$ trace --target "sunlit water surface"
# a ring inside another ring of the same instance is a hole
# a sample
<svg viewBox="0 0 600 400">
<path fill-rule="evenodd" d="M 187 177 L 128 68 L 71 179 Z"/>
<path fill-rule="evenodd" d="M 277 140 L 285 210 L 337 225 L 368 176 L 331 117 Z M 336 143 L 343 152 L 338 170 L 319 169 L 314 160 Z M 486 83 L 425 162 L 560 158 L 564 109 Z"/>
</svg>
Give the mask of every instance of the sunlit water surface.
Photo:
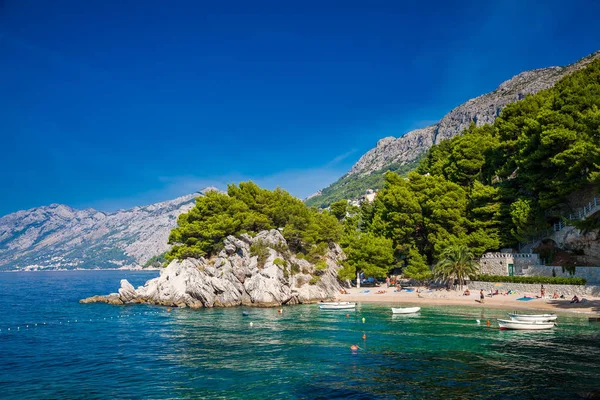
<svg viewBox="0 0 600 400">
<path fill-rule="evenodd" d="M 272 308 L 176 309 L 144 305 L 114 306 L 103 304 L 78 304 L 79 299 L 93 295 L 114 292 L 124 277 L 138 287 L 158 272 L 80 271 L 74 272 L 1 273 L 0 281 L 0 398 L 95 398 L 99 399 L 230 398 L 460 398 L 544 399 L 578 398 L 577 392 L 600 391 L 600 324 L 589 323 L 586 316 L 561 313 L 557 329 L 537 332 L 501 331 L 494 327 L 496 318 L 505 316 L 507 311 L 474 307 L 424 307 L 418 315 L 393 317 L 389 305 L 359 304 L 356 311 L 319 311 L 316 305 L 284 307 L 283 314 Z M 353 353 L 349 348 L 356 343 L 361 349 Z M 484 325 L 487 320 L 493 321 L 490 329 Z"/>
</svg>

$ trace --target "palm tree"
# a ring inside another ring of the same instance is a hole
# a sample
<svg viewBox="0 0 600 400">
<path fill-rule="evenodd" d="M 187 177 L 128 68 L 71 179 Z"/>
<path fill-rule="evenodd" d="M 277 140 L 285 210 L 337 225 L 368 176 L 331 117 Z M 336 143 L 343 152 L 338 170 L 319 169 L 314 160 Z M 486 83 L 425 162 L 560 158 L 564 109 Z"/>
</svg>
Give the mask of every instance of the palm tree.
<svg viewBox="0 0 600 400">
<path fill-rule="evenodd" d="M 474 261 L 474 255 L 466 245 L 451 245 L 444 249 L 441 254 L 439 260 L 434 269 L 435 276 L 448 280 L 453 278 L 459 281 L 461 291 L 466 278 L 477 273 L 480 266 Z"/>
</svg>

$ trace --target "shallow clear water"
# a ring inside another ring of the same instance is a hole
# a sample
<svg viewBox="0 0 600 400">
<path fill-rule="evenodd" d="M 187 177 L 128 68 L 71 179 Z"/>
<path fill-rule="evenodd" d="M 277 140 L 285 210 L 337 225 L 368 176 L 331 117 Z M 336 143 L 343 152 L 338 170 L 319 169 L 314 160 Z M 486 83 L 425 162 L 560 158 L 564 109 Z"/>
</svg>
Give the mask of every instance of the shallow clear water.
<svg viewBox="0 0 600 400">
<path fill-rule="evenodd" d="M 242 308 L 191 310 L 139 305 L 117 307 L 104 304 L 78 304 L 80 298 L 116 291 L 120 279 L 126 278 L 136 286 L 155 276 L 157 272 L 78 271 L 70 272 L 3 273 L 0 278 L 0 398 L 118 398 L 122 399 L 205 398 L 529 398 L 577 398 L 577 391 L 600 391 L 600 324 L 588 323 L 586 315 L 560 314 L 559 327 L 546 332 L 500 331 L 493 327 L 495 318 L 505 316 L 508 310 L 486 309 L 474 307 L 424 307 L 418 315 L 393 316 L 388 305 L 360 304 L 356 311 L 319 311 L 316 305 L 284 307 L 282 315 L 276 309 Z M 492 328 L 476 325 L 477 320 L 492 320 Z M 349 350 L 356 343 L 361 349 L 354 354 Z"/>
</svg>

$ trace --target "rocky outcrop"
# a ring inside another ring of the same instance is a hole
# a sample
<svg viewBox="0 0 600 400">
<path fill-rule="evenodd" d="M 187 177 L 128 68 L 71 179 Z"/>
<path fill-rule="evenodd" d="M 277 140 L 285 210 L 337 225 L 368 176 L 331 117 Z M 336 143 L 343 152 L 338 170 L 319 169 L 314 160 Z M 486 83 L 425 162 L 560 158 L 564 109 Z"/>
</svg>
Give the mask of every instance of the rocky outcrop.
<svg viewBox="0 0 600 400">
<path fill-rule="evenodd" d="M 195 198 L 214 188 L 207 188 L 202 191 L 168 201 L 111 213 L 104 213 L 93 209 L 77 210 L 67 206 L 56 204 L 13 213 L 0 218 L 0 270 L 44 269 L 109 268 L 132 267 L 142 265 L 150 258 L 162 254 L 171 247 L 167 244 L 170 232 L 175 226 L 179 215 L 190 210 L 194 204 Z"/>
<path fill-rule="evenodd" d="M 172 261 L 158 276 L 135 290 L 127 280 L 122 280 L 118 293 L 102 296 L 96 296 L 81 300 L 82 303 L 103 302 L 114 304 L 149 303 L 170 306 L 198 308 L 205 307 L 227 307 L 241 305 L 264 306 L 274 306 L 313 302 L 337 295 L 341 287 L 337 278 L 337 273 L 344 256 L 339 245 L 332 245 L 323 257 L 327 267 L 320 269 L 315 265 L 303 259 L 299 259 L 287 250 L 287 242 L 278 230 L 261 231 L 254 237 L 245 234 L 238 238 L 229 235 L 225 240 L 223 248 L 217 257 L 207 260 L 203 258 Z M 267 249 L 262 257 L 252 254 L 251 249 L 252 244 Z"/>
<path fill-rule="evenodd" d="M 444 116 L 439 123 L 425 128 L 411 131 L 398 138 L 388 137 L 380 140 L 375 148 L 364 154 L 348 173 L 348 175 L 359 174 L 369 174 L 393 164 L 402 164 L 413 161 L 428 150 L 432 145 L 460 134 L 473 122 L 478 126 L 492 123 L 506 105 L 517 101 L 529 94 L 533 94 L 552 86 L 561 78 L 579 69 L 583 68 L 596 58 L 600 58 L 600 50 L 566 67 L 552 67 L 523 72 L 504 82 L 494 91 L 470 100 L 454 109 Z"/>
</svg>

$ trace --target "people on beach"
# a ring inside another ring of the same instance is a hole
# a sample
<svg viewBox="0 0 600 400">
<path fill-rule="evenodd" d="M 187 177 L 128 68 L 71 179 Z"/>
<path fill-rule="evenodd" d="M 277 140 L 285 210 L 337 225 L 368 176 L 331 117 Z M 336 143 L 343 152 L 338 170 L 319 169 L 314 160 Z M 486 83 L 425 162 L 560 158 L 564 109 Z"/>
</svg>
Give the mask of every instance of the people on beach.
<svg viewBox="0 0 600 400">
<path fill-rule="evenodd" d="M 388 277 L 386 277 L 386 287 L 388 287 L 389 289 L 390 285 L 390 278 Z"/>
<path fill-rule="evenodd" d="M 580 300 L 577 295 L 574 295 L 574 296 L 570 302 L 571 303 L 580 303 Z"/>
<path fill-rule="evenodd" d="M 464 292 L 464 296 L 470 296 L 470 294 L 471 294 L 469 289 L 467 288 Z"/>
<path fill-rule="evenodd" d="M 484 293 L 482 288 L 480 291 L 480 303 L 484 303 L 485 294 Z"/>
<path fill-rule="evenodd" d="M 555 291 L 554 292 L 554 293 L 552 297 L 554 299 L 558 299 L 559 297 L 558 293 Z"/>
<path fill-rule="evenodd" d="M 541 297 L 544 298 L 545 296 L 545 289 L 543 284 L 542 283 L 540 291 L 541 293 Z"/>
</svg>

